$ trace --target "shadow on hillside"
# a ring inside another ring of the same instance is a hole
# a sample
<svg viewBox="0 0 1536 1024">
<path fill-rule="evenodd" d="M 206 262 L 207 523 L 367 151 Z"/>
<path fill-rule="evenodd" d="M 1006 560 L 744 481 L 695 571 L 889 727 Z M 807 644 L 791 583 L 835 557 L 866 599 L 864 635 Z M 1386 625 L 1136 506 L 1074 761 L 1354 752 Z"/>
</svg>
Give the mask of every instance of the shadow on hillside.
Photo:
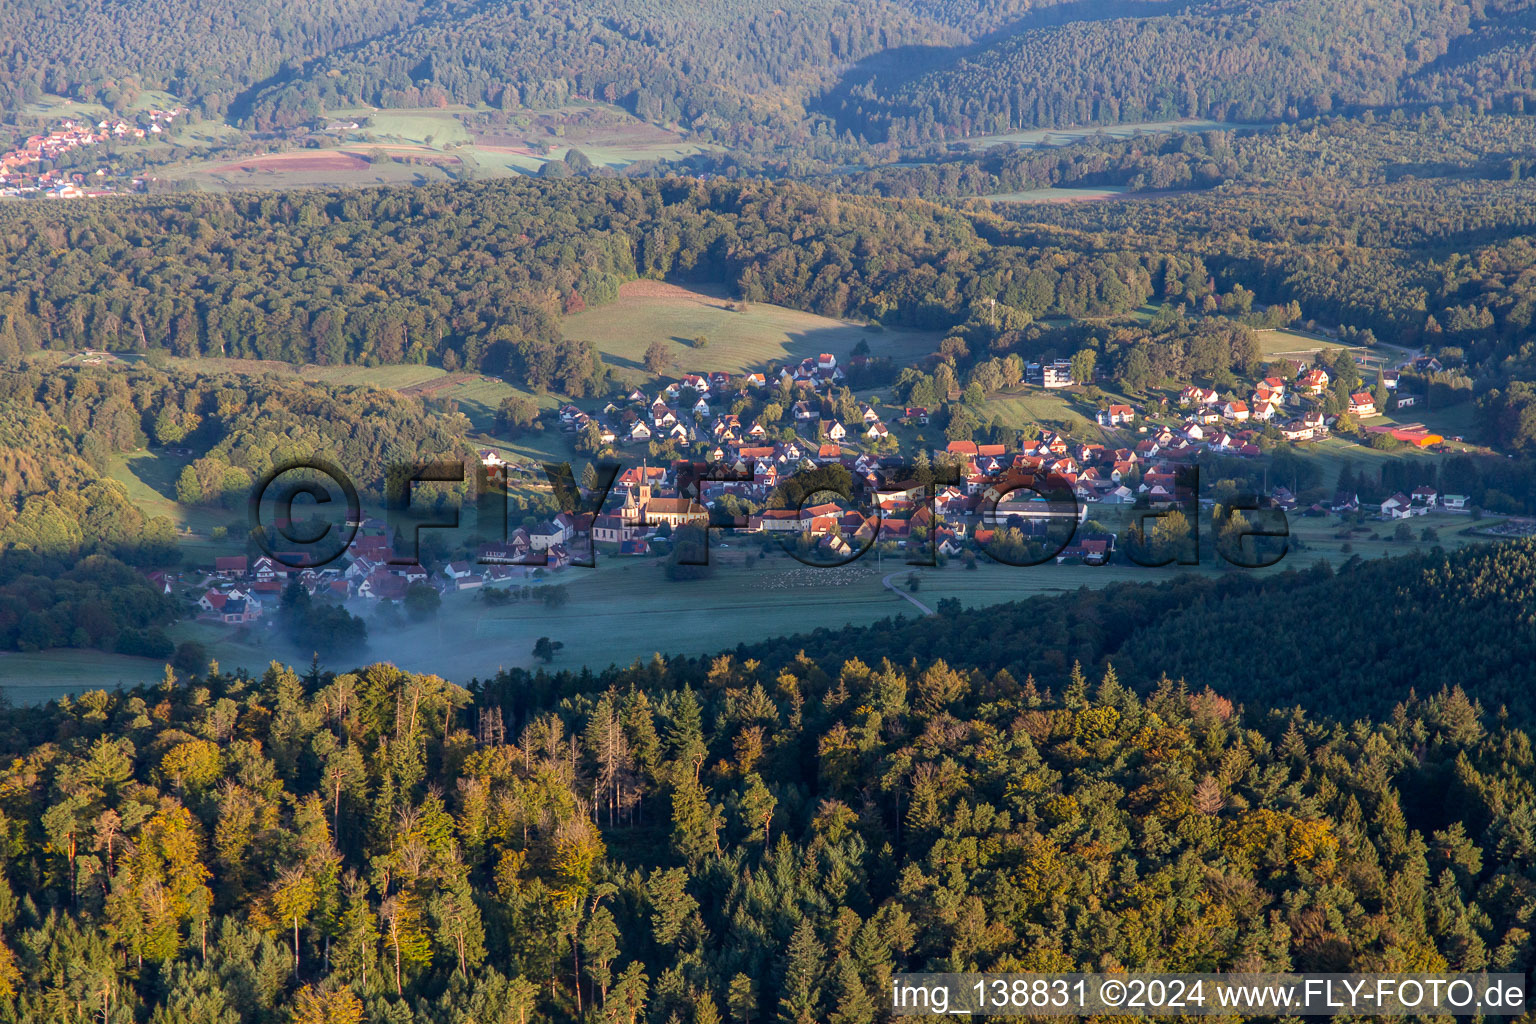
<svg viewBox="0 0 1536 1024">
<path fill-rule="evenodd" d="M 844 111 L 857 110 L 860 105 L 879 107 L 888 102 L 891 93 L 901 85 L 980 53 L 1023 32 L 1059 26 L 1070 23 L 1174 15 L 1194 5 L 1194 0 L 1068 0 L 1062 3 L 1032 10 L 1023 17 L 960 46 L 916 45 L 882 51 L 852 65 L 832 87 L 809 101 L 807 109 L 832 117 L 840 130 L 859 131 L 860 125 L 844 117 Z M 877 98 L 872 101 L 857 94 L 872 85 Z"/>
</svg>

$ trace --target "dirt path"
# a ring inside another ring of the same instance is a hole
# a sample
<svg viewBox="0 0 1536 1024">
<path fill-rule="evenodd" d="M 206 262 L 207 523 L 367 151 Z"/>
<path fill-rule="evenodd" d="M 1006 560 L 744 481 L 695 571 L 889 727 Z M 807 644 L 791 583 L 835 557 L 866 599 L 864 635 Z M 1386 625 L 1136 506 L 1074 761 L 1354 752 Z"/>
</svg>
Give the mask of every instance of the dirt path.
<svg viewBox="0 0 1536 1024">
<path fill-rule="evenodd" d="M 933 609 L 909 594 L 901 590 L 892 583 L 892 578 L 901 573 L 899 571 L 885 575 L 882 580 L 883 585 L 898 596 L 911 603 L 925 615 L 931 616 L 936 614 Z"/>
</svg>

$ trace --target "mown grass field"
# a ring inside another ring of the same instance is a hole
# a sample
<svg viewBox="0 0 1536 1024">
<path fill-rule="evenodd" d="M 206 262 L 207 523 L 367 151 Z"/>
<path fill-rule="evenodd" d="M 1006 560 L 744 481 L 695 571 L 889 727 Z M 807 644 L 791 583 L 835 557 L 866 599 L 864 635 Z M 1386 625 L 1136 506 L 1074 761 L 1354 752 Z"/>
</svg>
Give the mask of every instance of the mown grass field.
<svg viewBox="0 0 1536 1024">
<path fill-rule="evenodd" d="M 1006 426 L 1024 429 L 1038 426 L 1054 429 L 1070 429 L 1075 437 L 1090 441 L 1107 441 L 1119 437 L 1119 433 L 1103 431 L 1090 415 L 1084 413 L 1066 390 L 1045 389 L 1037 387 L 1028 387 L 1015 394 L 1001 394 L 990 397 L 982 411 L 983 420 L 997 414 Z"/>
<path fill-rule="evenodd" d="M 1262 357 L 1269 358 L 1282 355 L 1295 356 L 1310 356 L 1318 351 L 1351 347 L 1318 335 L 1287 329 L 1265 329 L 1256 332 Z"/>
<path fill-rule="evenodd" d="M 0 651 L 0 692 L 10 704 L 20 706 L 44 703 L 62 696 L 99 688 L 131 687 L 157 681 L 163 673 L 163 664 L 152 659 L 131 657 L 92 650 L 61 649 L 38 652 Z"/>
<path fill-rule="evenodd" d="M 423 365 L 390 365 L 367 367 L 351 365 L 325 367 L 305 366 L 295 374 L 305 379 L 340 386 L 365 386 L 390 389 L 398 389 L 425 384 L 442 377 L 446 374 L 441 368 Z"/>
<path fill-rule="evenodd" d="M 568 338 L 596 341 L 607 362 L 636 383 L 651 376 L 642 367 L 646 349 L 658 340 L 669 349 L 678 373 L 721 370 L 737 373 L 756 371 L 829 351 L 845 362 L 861 340 L 868 342 L 872 355 L 889 357 L 899 367 L 937 350 L 940 333 L 873 327 L 852 321 L 839 320 L 764 303 L 750 303 L 744 313 L 730 310 L 731 297 L 721 289 L 679 286 L 653 281 L 634 281 L 621 286 L 619 300 L 565 318 L 561 328 Z M 691 341 L 701 335 L 709 341 L 703 350 L 692 348 Z"/>
<path fill-rule="evenodd" d="M 278 189 L 316 187 L 421 184 L 446 181 L 449 177 L 442 168 L 424 164 L 393 161 L 370 163 L 362 167 L 316 167 L 293 161 L 287 162 L 270 157 L 231 162 L 223 157 L 189 162 L 163 169 L 162 177 L 190 181 L 199 189 L 211 191 L 237 191 L 255 188 Z M 305 155 L 339 151 L 305 150 Z"/>
<path fill-rule="evenodd" d="M 980 197 L 994 202 L 1013 203 L 1046 202 L 1054 203 L 1099 200 L 1113 198 L 1127 192 L 1127 188 L 1120 186 L 1107 186 L 1098 188 L 1060 187 L 1044 188 L 1022 191 L 992 194 Z"/>
<path fill-rule="evenodd" d="M 140 450 L 113 455 L 108 475 L 124 485 L 132 501 L 147 515 L 168 517 L 177 528 L 180 548 L 186 565 L 207 565 L 217 555 L 230 553 L 230 542 L 212 540 L 211 531 L 220 525 L 238 532 L 239 514 L 225 510 L 181 505 L 175 501 L 175 486 L 182 469 L 193 460 L 172 456 L 162 451 Z"/>
<path fill-rule="evenodd" d="M 340 118 L 359 115 L 368 117 L 368 123 L 357 133 L 363 137 L 379 141 L 412 142 L 439 148 L 470 143 L 470 135 L 455 114 L 469 112 L 469 107 L 451 107 L 439 110 L 435 108 L 410 108 L 383 110 L 366 110 L 339 112 L 333 116 Z"/>
<path fill-rule="evenodd" d="M 24 107 L 21 112 L 24 116 L 52 119 L 88 117 L 98 120 L 110 114 L 110 110 L 103 105 L 81 101 L 76 101 L 53 94 L 45 94 L 35 102 Z"/>
<path fill-rule="evenodd" d="M 1165 133 L 1186 133 L 1246 126 L 1236 126 L 1209 120 L 1186 120 L 1133 123 L 1072 128 L 1034 129 L 1002 134 L 971 137 L 963 141 L 972 149 L 983 149 L 999 144 L 1009 144 L 1030 147 L 1062 146 L 1100 135 L 1118 139 L 1131 138 L 1140 134 Z"/>
</svg>

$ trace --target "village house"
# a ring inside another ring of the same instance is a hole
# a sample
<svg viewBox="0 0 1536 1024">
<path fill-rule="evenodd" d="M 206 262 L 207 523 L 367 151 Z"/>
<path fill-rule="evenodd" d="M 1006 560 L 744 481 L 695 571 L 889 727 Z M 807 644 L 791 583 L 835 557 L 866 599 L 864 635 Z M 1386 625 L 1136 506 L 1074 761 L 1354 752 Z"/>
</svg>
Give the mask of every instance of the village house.
<svg viewBox="0 0 1536 1024">
<path fill-rule="evenodd" d="M 248 561 L 246 555 L 238 556 L 216 556 L 215 561 L 215 575 L 225 579 L 243 578 L 247 575 L 248 567 Z"/>
<path fill-rule="evenodd" d="M 1034 382 L 1045 388 L 1054 389 L 1067 387 L 1076 382 L 1072 378 L 1070 361 L 1058 360 L 1048 364 L 1029 364 L 1026 368 L 1026 379 L 1034 375 Z"/>
<path fill-rule="evenodd" d="M 1316 427 L 1305 419 L 1296 419 L 1282 424 L 1279 429 L 1282 437 L 1289 441 L 1300 441 L 1311 440 L 1318 436 Z"/>
<path fill-rule="evenodd" d="M 1429 513 L 1429 507 L 1425 505 L 1418 505 L 1407 495 L 1398 492 L 1382 502 L 1381 511 L 1383 518 L 1395 520 Z"/>
<path fill-rule="evenodd" d="M 637 536 L 640 532 L 636 523 L 614 515 L 602 515 L 594 519 L 592 530 L 592 538 L 594 542 L 621 545 Z"/>
<path fill-rule="evenodd" d="M 1096 417 L 1101 426 L 1114 427 L 1133 422 L 1136 414 L 1131 406 L 1122 404 L 1112 404 L 1105 410 L 1100 411 Z"/>
<path fill-rule="evenodd" d="M 553 546 L 564 542 L 567 538 L 566 532 L 558 525 L 553 522 L 546 520 L 533 527 L 529 532 L 530 550 L 535 551 L 544 551 Z"/>
<path fill-rule="evenodd" d="M 1348 405 L 1347 411 L 1358 418 L 1367 418 L 1376 416 L 1380 414 L 1375 405 L 1373 397 L 1370 392 L 1361 391 L 1351 394 Z"/>
</svg>

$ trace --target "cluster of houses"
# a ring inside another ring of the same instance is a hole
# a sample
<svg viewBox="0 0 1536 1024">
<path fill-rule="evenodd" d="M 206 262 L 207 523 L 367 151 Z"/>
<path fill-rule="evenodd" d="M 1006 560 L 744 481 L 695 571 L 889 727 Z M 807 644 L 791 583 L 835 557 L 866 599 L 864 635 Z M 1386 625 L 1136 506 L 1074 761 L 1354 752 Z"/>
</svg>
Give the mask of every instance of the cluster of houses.
<svg viewBox="0 0 1536 1024">
<path fill-rule="evenodd" d="M 638 388 L 590 415 L 572 404 L 561 407 L 558 413 L 562 429 L 577 433 L 595 422 L 602 444 L 619 446 L 671 441 L 684 446 L 702 443 L 712 445 L 714 460 L 722 459 L 729 448 L 765 441 L 770 431 L 759 421 L 743 424 L 738 415 L 716 411 L 732 399 L 766 389 L 770 376 L 760 372 L 735 376 L 721 371 L 686 374 L 651 397 Z M 816 390 L 844 381 L 844 373 L 833 354 L 823 353 L 782 369 L 775 379 L 789 382 L 803 397 L 787 411 L 797 427 L 822 434 L 834 449 L 844 439 L 883 440 L 891 433 L 872 406 L 862 405 L 860 421 L 846 424 L 834 420 L 824 425 Z"/>
<path fill-rule="evenodd" d="M 1036 527 L 1067 510 L 1050 508 L 1028 486 L 1045 479 L 1072 492 L 1071 514 L 1083 518 L 1091 504 L 1163 506 L 1187 500 L 1175 483 L 1176 469 L 1207 451 L 1258 456 L 1254 420 L 1265 422 L 1287 408 L 1294 417 L 1284 425 L 1289 437 L 1300 439 L 1326 435 L 1324 415 L 1290 393 L 1318 396 L 1329 386 L 1326 370 L 1306 370 L 1294 385 L 1280 378 L 1268 378 L 1256 388 L 1253 402 L 1221 402 L 1215 392 L 1191 387 L 1182 397 L 1190 410 L 1181 428 L 1156 426 L 1124 446 L 1073 441 L 1049 431 L 1016 446 L 956 440 L 931 453 L 940 480 L 931 505 L 914 477 L 910 457 L 879 453 L 869 442 L 891 436 L 876 407 L 864 403 L 856 420 L 823 420 L 817 389 L 843 379 L 834 355 L 822 354 L 781 370 L 777 377 L 805 390 L 789 411 L 797 428 L 794 438 L 775 437 L 764 424 L 723 410 L 728 401 L 766 387 L 772 374 L 687 373 L 652 396 L 638 389 L 590 414 L 570 404 L 558 412 L 562 428 L 575 433 L 595 423 L 603 443 L 619 446 L 668 438 L 702 451 L 715 479 L 693 480 L 688 459 L 628 468 L 617 480 L 606 506 L 592 521 L 548 522 L 512 534 L 504 554 L 515 561 L 586 538 L 620 554 L 648 554 L 659 532 L 710 519 L 719 527 L 726 517 L 710 513 L 727 494 L 740 500 L 730 505 L 758 510 L 732 520 L 736 532 L 803 535 L 836 555 L 874 539 L 904 543 L 915 534 L 930 538 L 946 554 L 960 553 L 969 537 L 983 544 L 998 525 Z M 767 508 L 769 500 L 786 477 L 833 463 L 845 467 L 858 487 L 879 496 L 879 514 L 830 502 L 798 509 Z M 1117 403 L 1099 413 L 1101 425 L 1126 429 L 1137 423 L 1137 410 Z M 1040 386 L 1055 386 L 1071 368 L 1063 364 L 1029 364 Z M 924 407 L 906 407 L 901 423 L 924 426 L 931 415 Z M 494 473 L 507 467 L 499 453 L 482 449 L 481 462 Z M 1083 549 L 1083 557 L 1102 557 L 1105 552 Z"/>
<path fill-rule="evenodd" d="M 1439 493 L 1432 487 L 1421 485 L 1408 494 L 1396 493 L 1381 503 L 1381 518 L 1390 520 L 1425 515 L 1437 509 L 1452 511 L 1467 511 L 1468 498 L 1464 495 Z"/>
<path fill-rule="evenodd" d="M 575 433 L 595 423 L 605 444 L 622 445 L 670 438 L 707 455 L 703 465 L 685 457 L 623 468 L 600 511 L 557 514 L 435 569 L 397 562 L 383 522 L 364 520 L 342 559 L 322 568 L 291 568 L 271 558 L 221 557 L 197 604 L 206 619 L 236 624 L 260 620 L 295 579 L 312 595 L 342 601 L 399 601 L 418 582 L 446 592 L 511 583 L 587 560 L 596 548 L 610 554 L 645 555 L 679 526 L 705 523 L 741 534 L 805 536 L 818 550 L 836 558 L 878 540 L 904 546 L 917 539 L 950 557 L 987 542 L 1002 527 L 1039 535 L 1063 515 L 1083 521 L 1093 505 L 1166 507 L 1191 501 L 1178 470 L 1205 452 L 1258 455 L 1256 425 L 1278 420 L 1282 435 L 1298 441 L 1327 435 L 1329 426 L 1316 401 L 1330 386 L 1327 370 L 1306 369 L 1293 381 L 1271 376 L 1258 383 L 1248 401 L 1223 400 L 1211 389 L 1189 387 L 1179 396 L 1185 412 L 1181 426 L 1142 425 L 1125 444 L 1074 441 L 1050 430 L 1012 446 L 957 439 L 934 451 L 921 472 L 908 457 L 869 443 L 890 436 L 877 408 L 860 403 L 857 419 L 823 421 L 819 391 L 845 379 L 834 355 L 821 354 L 772 374 L 689 373 L 652 395 L 638 389 L 590 414 L 570 404 L 558 410 L 561 426 Z M 775 493 L 789 476 L 833 465 L 844 467 L 867 499 L 854 505 L 827 499 L 795 509 L 772 507 Z M 773 380 L 785 380 L 801 398 L 789 411 L 798 429 L 791 435 L 772 434 L 762 422 L 724 410 L 742 396 L 761 392 Z M 1382 518 L 1405 518 L 1437 508 L 1465 509 L 1467 499 L 1421 487 L 1381 503 Z M 1057 560 L 1105 561 L 1114 552 L 1113 534 L 1080 536 Z M 1114 403 L 1098 413 L 1101 426 L 1137 427 L 1137 409 Z M 482 449 L 478 458 L 494 478 L 514 468 L 494 449 Z M 1365 418 L 1376 414 L 1370 393 L 1351 397 L 1350 412 Z M 1358 497 L 1342 494 L 1326 512 L 1348 513 L 1359 510 Z M 930 410 L 907 406 L 900 417 L 904 424 L 927 424 Z M 1294 498 L 1278 487 L 1270 497 L 1276 507 L 1295 508 Z"/>
<path fill-rule="evenodd" d="M 1325 416 L 1319 400 L 1329 388 L 1331 378 L 1325 369 L 1315 367 L 1302 370 L 1292 382 L 1273 375 L 1258 382 L 1247 401 L 1237 399 L 1223 400 L 1215 390 L 1196 386 L 1187 387 L 1179 394 L 1180 405 L 1186 408 L 1182 433 L 1189 440 L 1215 450 L 1257 455 L 1258 449 L 1252 443 L 1258 426 L 1273 425 L 1287 441 L 1307 441 L 1327 436 L 1333 419 Z M 1360 391 L 1350 395 L 1346 412 L 1361 421 L 1381 415 L 1370 391 Z M 1398 382 L 1395 371 L 1386 383 L 1393 390 Z"/>
<path fill-rule="evenodd" d="M 1248 400 L 1223 400 L 1215 390 L 1192 385 L 1181 392 L 1178 401 L 1186 410 L 1180 434 L 1189 441 L 1223 453 L 1258 454 L 1255 428 L 1273 424 L 1285 440 L 1299 442 L 1327 437 L 1337 417 L 1325 416 L 1320 399 L 1328 389 L 1331 377 L 1323 368 L 1304 369 L 1293 383 L 1271 375 L 1257 384 Z M 1445 439 L 1420 423 L 1365 425 L 1366 432 L 1383 434 L 1419 447 L 1432 447 Z M 1366 421 L 1383 415 L 1370 391 L 1351 393 L 1345 411 L 1357 421 Z M 1383 373 L 1383 385 L 1394 394 L 1396 407 L 1400 409 L 1416 405 L 1417 396 L 1397 392 L 1401 376 L 1396 370 Z M 1101 425 L 1117 426 L 1127 422 L 1128 406 L 1114 406 L 1098 415 Z M 1425 366 L 1440 364 L 1431 358 Z"/>
<path fill-rule="evenodd" d="M 402 601 L 412 584 L 425 584 L 442 593 L 524 581 L 538 568 L 556 570 L 570 563 L 567 546 L 576 535 L 577 519 L 561 514 L 558 525 L 544 524 L 532 531 L 519 530 L 507 544 L 483 546 L 476 561 L 453 560 L 432 571 L 417 562 L 398 562 L 383 521 L 365 518 L 343 557 L 323 567 L 301 568 L 286 563 L 302 561 L 296 554 L 279 559 L 269 557 L 223 556 L 216 558 L 213 570 L 202 578 L 196 604 L 199 619 L 233 625 L 251 624 L 270 616 L 288 586 L 296 581 L 311 597 L 336 601 Z M 169 595 L 178 577 L 162 570 L 149 573 L 150 581 Z M 544 553 L 543 565 L 536 565 L 527 557 L 530 550 Z"/>
<path fill-rule="evenodd" d="M 955 441 L 932 453 L 933 498 L 907 457 L 856 450 L 837 441 L 805 443 L 792 439 L 769 440 L 724 413 L 704 429 L 716 438 L 708 449 L 708 472 L 700 475 L 690 459 L 628 467 L 617 478 L 602 512 L 591 519 L 562 517 L 529 530 L 516 530 L 500 555 L 516 561 L 590 535 L 591 542 L 622 554 L 648 554 L 658 535 L 686 524 L 708 521 L 744 534 L 804 535 L 826 553 L 838 557 L 875 539 L 903 544 L 917 535 L 928 539 L 945 555 L 961 554 L 969 538 L 984 545 L 998 526 L 1011 526 L 1037 532 L 1064 514 L 1084 519 L 1090 504 L 1128 505 L 1142 501 L 1154 507 L 1187 500 L 1175 482 L 1177 462 L 1194 456 L 1196 447 L 1166 431 L 1124 447 L 1071 441 L 1049 430 L 1017 446 Z M 775 491 L 788 476 L 835 464 L 846 468 L 858 489 L 875 498 L 860 508 L 829 500 L 797 509 L 769 507 Z M 730 508 L 754 510 L 731 518 L 712 513 L 728 495 L 737 499 Z M 507 465 L 496 452 L 481 451 L 481 463 L 494 473 Z M 874 409 L 867 409 L 862 435 L 881 425 Z M 1082 549 L 1083 557 L 1104 557 L 1105 550 Z M 1112 549 L 1113 538 L 1099 540 Z"/>
<path fill-rule="evenodd" d="M 1428 485 L 1420 485 L 1407 494 L 1398 491 L 1380 503 L 1380 518 L 1384 520 L 1397 520 L 1426 515 L 1433 511 L 1469 512 L 1469 496 L 1457 494 L 1443 494 Z M 1306 510 L 1304 514 L 1322 514 L 1328 512 L 1341 515 L 1351 515 L 1361 511 L 1362 505 L 1357 492 L 1341 490 L 1336 495 L 1331 505 L 1326 508 L 1316 505 Z M 1282 494 L 1289 500 L 1289 493 L 1280 488 L 1271 496 L 1281 508 L 1295 508 L 1294 500 L 1283 502 L 1279 500 Z"/>
<path fill-rule="evenodd" d="M 72 173 L 53 165 L 69 151 L 115 141 L 147 140 L 163 134 L 182 111 L 151 110 L 138 114 L 134 123 L 115 117 L 93 123 L 87 120 L 66 119 L 45 134 L 34 134 L 13 150 L 0 154 L 0 196 L 40 195 L 52 198 L 73 198 L 115 194 L 116 188 L 107 181 L 107 172 L 101 168 L 91 174 Z"/>
</svg>

